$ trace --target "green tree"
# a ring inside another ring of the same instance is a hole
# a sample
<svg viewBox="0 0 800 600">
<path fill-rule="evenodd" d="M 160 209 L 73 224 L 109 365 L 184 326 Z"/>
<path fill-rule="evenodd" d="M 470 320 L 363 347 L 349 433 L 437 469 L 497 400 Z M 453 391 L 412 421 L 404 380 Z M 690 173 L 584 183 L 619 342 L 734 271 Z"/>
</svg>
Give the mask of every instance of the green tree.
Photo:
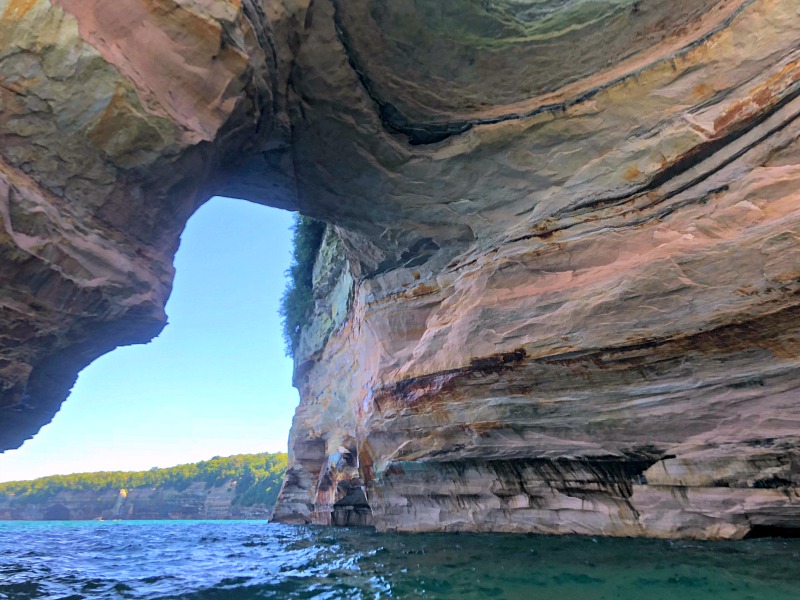
<svg viewBox="0 0 800 600">
<path fill-rule="evenodd" d="M 47 501 L 62 491 L 100 491 L 112 489 L 147 487 L 157 488 L 161 487 L 174 488 L 180 491 L 197 482 L 204 482 L 206 487 L 222 485 L 228 481 L 238 481 L 233 503 L 248 506 L 259 504 L 274 505 L 289 460 L 285 453 L 263 453 L 219 457 L 193 464 L 178 465 L 174 467 L 133 472 L 101 472 L 51 476 L 29 481 L 19 481 L 0 483 L 0 495 L 13 495 L 15 504 Z"/>
<path fill-rule="evenodd" d="M 325 231 L 325 223 L 298 214 L 295 218 L 293 229 L 293 240 L 292 261 L 287 273 L 287 283 L 280 305 L 280 312 L 283 322 L 283 333 L 286 356 L 294 356 L 302 329 L 308 322 L 314 307 L 312 278 L 314 265 Z"/>
</svg>

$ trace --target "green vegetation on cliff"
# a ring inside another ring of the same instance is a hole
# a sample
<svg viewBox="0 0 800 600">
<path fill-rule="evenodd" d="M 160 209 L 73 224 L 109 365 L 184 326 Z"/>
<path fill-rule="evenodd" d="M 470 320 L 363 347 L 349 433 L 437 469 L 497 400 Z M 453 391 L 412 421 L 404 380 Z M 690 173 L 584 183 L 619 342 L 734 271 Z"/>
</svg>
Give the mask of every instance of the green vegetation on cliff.
<svg viewBox="0 0 800 600">
<path fill-rule="evenodd" d="M 312 279 L 314 263 L 324 235 L 326 224 L 298 214 L 293 229 L 293 244 L 292 261 L 287 273 L 288 278 L 286 288 L 281 300 L 280 313 L 283 320 L 283 331 L 286 354 L 293 357 L 298 344 L 302 328 L 307 322 L 314 307 Z"/>
<path fill-rule="evenodd" d="M 29 481 L 19 481 L 0 483 L 0 494 L 14 495 L 16 501 L 44 502 L 63 491 L 99 491 L 111 489 L 128 489 L 142 487 L 167 487 L 183 490 L 193 483 L 203 482 L 208 486 L 218 486 L 229 480 L 237 481 L 233 505 L 252 506 L 256 504 L 274 505 L 287 467 L 287 453 L 263 453 L 238 455 L 227 457 L 216 457 L 211 460 L 165 468 L 154 468 L 147 471 L 127 472 L 101 472 L 51 476 Z"/>
</svg>

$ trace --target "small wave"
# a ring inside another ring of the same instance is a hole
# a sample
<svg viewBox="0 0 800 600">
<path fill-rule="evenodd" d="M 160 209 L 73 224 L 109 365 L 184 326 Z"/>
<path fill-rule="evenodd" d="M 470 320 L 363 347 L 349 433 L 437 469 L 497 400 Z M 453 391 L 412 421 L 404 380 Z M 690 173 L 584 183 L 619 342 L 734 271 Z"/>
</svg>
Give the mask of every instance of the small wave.
<svg viewBox="0 0 800 600">
<path fill-rule="evenodd" d="M 18 598 L 32 599 L 46 597 L 42 589 L 42 585 L 36 582 L 28 582 L 4 584 L 0 582 L 0 599 L 5 600 L 14 600 Z"/>
<path fill-rule="evenodd" d="M 254 547 L 264 546 L 268 546 L 272 545 L 268 542 L 260 542 L 253 541 L 249 542 L 245 542 L 241 545 L 244 547 Z"/>
<path fill-rule="evenodd" d="M 140 579 L 139 581 L 146 584 L 153 584 L 165 581 L 178 579 L 173 575 L 157 575 L 155 576 L 151 576 Z"/>
<path fill-rule="evenodd" d="M 711 543 L 668 543 L 656 540 L 622 540 L 499 535 L 377 534 L 361 530 L 294 527 L 243 522 L 177 524 L 152 522 L 133 526 L 57 525 L 35 528 L 4 526 L 0 532 L 0 600 L 70 599 L 105 600 L 236 600 L 312 598 L 334 600 L 425 597 L 447 600 L 480 600 L 484 598 L 529 598 L 566 600 L 570 598 L 647 598 L 651 600 L 670 600 L 690 596 L 697 600 L 767 600 L 796 597 L 800 582 L 800 569 L 775 569 L 775 564 L 794 565 L 800 555 L 800 540 Z"/>
</svg>

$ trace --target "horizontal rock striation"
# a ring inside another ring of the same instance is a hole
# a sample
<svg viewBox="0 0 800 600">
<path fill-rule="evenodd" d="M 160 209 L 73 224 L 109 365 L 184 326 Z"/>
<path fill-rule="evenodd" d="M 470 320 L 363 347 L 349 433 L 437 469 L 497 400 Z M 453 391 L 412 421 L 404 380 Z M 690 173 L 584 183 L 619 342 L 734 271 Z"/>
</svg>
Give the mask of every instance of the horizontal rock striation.
<svg viewBox="0 0 800 600">
<path fill-rule="evenodd" d="M 60 491 L 47 499 L 36 500 L 16 498 L 12 495 L 0 494 L 0 520 L 135 520 L 168 519 L 188 520 L 201 519 L 265 519 L 270 516 L 272 507 L 265 505 L 243 506 L 232 504 L 236 494 L 236 482 L 228 480 L 213 487 L 202 482 L 195 482 L 181 489 L 168 486 L 128 488 L 124 489 Z"/>
<path fill-rule="evenodd" d="M 315 308 L 295 354 L 295 383 L 302 394 L 290 437 L 290 467 L 275 514 L 280 521 L 370 525 L 386 530 L 513 531 L 728 539 L 800 530 L 800 53 L 796 36 L 800 15 L 794 0 L 495 2 L 340 0 L 118 2 L 112 9 L 92 3 L 7 0 L 0 8 L 0 199 L 5 238 L 0 237 L 0 308 L 6 312 L 0 348 L 0 447 L 16 446 L 54 413 L 80 368 L 115 345 L 144 341 L 161 330 L 179 232 L 191 212 L 212 194 L 227 194 L 300 211 L 331 223 L 315 266 Z"/>
</svg>

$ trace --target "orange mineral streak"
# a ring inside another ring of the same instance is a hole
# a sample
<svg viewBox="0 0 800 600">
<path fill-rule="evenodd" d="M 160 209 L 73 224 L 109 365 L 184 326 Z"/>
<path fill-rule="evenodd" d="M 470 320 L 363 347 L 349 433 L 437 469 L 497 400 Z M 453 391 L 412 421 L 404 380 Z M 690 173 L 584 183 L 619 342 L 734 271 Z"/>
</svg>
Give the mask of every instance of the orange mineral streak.
<svg viewBox="0 0 800 600">
<path fill-rule="evenodd" d="M 713 86 L 706 83 L 700 83 L 694 87 L 692 91 L 694 101 L 703 101 L 713 96 L 716 91 Z"/>
<path fill-rule="evenodd" d="M 623 175 L 623 178 L 628 181 L 633 181 L 641 176 L 641 172 L 636 165 L 631 165 L 633 166 L 628 167 Z"/>
<path fill-rule="evenodd" d="M 765 107 L 780 99 L 783 93 L 797 84 L 800 79 L 800 61 L 796 60 L 787 64 L 779 71 L 751 90 L 747 98 L 735 102 L 714 121 L 714 129 L 718 132 L 722 132 L 731 124 L 743 121 L 756 115 Z"/>
<path fill-rule="evenodd" d="M 0 20 L 5 21 L 13 21 L 15 22 L 21 20 L 30 9 L 35 5 L 37 0 L 10 0 L 10 1 Z"/>
</svg>

